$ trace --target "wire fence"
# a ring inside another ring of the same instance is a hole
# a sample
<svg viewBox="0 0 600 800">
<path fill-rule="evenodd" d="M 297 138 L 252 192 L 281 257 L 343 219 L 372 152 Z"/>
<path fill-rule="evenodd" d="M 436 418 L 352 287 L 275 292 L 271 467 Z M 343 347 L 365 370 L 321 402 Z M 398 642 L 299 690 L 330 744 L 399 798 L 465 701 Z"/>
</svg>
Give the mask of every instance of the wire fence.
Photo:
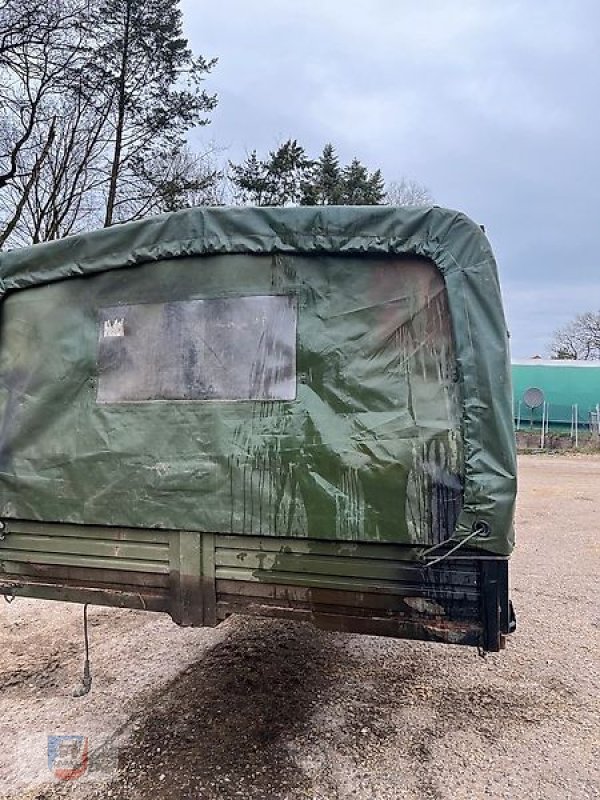
<svg viewBox="0 0 600 800">
<path fill-rule="evenodd" d="M 593 409 L 588 406 L 583 407 L 578 404 L 553 404 L 545 401 L 538 407 L 532 409 L 521 400 L 515 400 L 513 404 L 513 411 L 515 431 L 539 435 L 539 445 L 542 449 L 546 446 L 551 432 L 569 436 L 573 445 L 578 448 L 581 439 L 600 439 L 600 401 Z"/>
</svg>

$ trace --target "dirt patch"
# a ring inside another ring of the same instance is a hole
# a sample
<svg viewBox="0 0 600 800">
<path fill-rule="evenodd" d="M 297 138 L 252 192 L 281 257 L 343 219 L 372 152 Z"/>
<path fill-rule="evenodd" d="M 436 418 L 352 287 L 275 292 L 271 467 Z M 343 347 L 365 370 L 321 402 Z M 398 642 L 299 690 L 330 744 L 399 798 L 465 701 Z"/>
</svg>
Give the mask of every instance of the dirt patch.
<svg viewBox="0 0 600 800">
<path fill-rule="evenodd" d="M 119 780 L 112 786 L 112 797 L 118 800 L 153 797 L 159 800 L 172 800 L 183 797 L 279 797 L 293 789 L 307 788 L 305 777 L 294 761 L 286 745 L 290 737 L 306 729 L 319 698 L 329 693 L 332 683 L 341 679 L 341 659 L 331 638 L 314 630 L 311 626 L 254 620 L 249 624 L 237 619 L 228 636 L 150 701 L 152 710 L 124 754 Z"/>
</svg>

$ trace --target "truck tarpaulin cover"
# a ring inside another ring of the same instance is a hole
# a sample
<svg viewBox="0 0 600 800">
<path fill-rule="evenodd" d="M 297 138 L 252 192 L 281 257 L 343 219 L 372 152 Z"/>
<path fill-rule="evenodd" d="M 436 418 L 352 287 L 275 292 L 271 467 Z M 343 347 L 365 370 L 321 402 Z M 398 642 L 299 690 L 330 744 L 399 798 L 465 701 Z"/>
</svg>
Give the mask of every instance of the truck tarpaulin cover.
<svg viewBox="0 0 600 800">
<path fill-rule="evenodd" d="M 395 542 L 419 547 L 448 537 L 465 538 L 483 520 L 492 533 L 471 539 L 470 545 L 495 554 L 509 555 L 513 544 L 512 521 L 516 482 L 507 335 L 493 254 L 481 229 L 462 214 L 438 208 L 332 207 L 324 208 L 191 209 L 1 255 L 0 392 L 0 514 L 5 518 L 329 539 Z"/>
</svg>

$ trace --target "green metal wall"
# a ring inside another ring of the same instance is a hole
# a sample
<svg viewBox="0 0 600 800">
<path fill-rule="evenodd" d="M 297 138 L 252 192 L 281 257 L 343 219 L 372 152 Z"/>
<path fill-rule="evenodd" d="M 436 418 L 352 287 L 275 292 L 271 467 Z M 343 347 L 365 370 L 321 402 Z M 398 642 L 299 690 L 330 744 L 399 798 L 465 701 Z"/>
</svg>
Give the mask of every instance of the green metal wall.
<svg viewBox="0 0 600 800">
<path fill-rule="evenodd" d="M 542 409 L 537 409 L 532 412 L 523 404 L 523 397 L 527 389 L 535 387 L 542 390 L 548 406 L 549 422 L 556 425 L 570 425 L 573 405 L 578 405 L 578 416 L 580 424 L 588 424 L 590 412 L 595 411 L 600 401 L 600 362 L 549 361 L 537 360 L 517 361 L 512 363 L 513 400 L 515 420 L 519 417 L 519 402 L 521 406 L 520 413 L 522 427 L 527 425 L 533 416 L 534 423 L 541 421 Z"/>
</svg>

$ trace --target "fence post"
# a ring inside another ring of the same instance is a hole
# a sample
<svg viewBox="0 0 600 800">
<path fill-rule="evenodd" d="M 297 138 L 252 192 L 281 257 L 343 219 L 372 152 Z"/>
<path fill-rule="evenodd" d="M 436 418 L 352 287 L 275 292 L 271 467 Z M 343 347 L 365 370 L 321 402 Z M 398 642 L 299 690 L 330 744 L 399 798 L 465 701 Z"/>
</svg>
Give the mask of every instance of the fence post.
<svg viewBox="0 0 600 800">
<path fill-rule="evenodd" d="M 545 441 L 545 431 L 546 409 L 546 403 L 544 400 L 542 408 L 542 415 L 541 432 L 540 445 L 541 449 L 544 449 Z"/>
</svg>

